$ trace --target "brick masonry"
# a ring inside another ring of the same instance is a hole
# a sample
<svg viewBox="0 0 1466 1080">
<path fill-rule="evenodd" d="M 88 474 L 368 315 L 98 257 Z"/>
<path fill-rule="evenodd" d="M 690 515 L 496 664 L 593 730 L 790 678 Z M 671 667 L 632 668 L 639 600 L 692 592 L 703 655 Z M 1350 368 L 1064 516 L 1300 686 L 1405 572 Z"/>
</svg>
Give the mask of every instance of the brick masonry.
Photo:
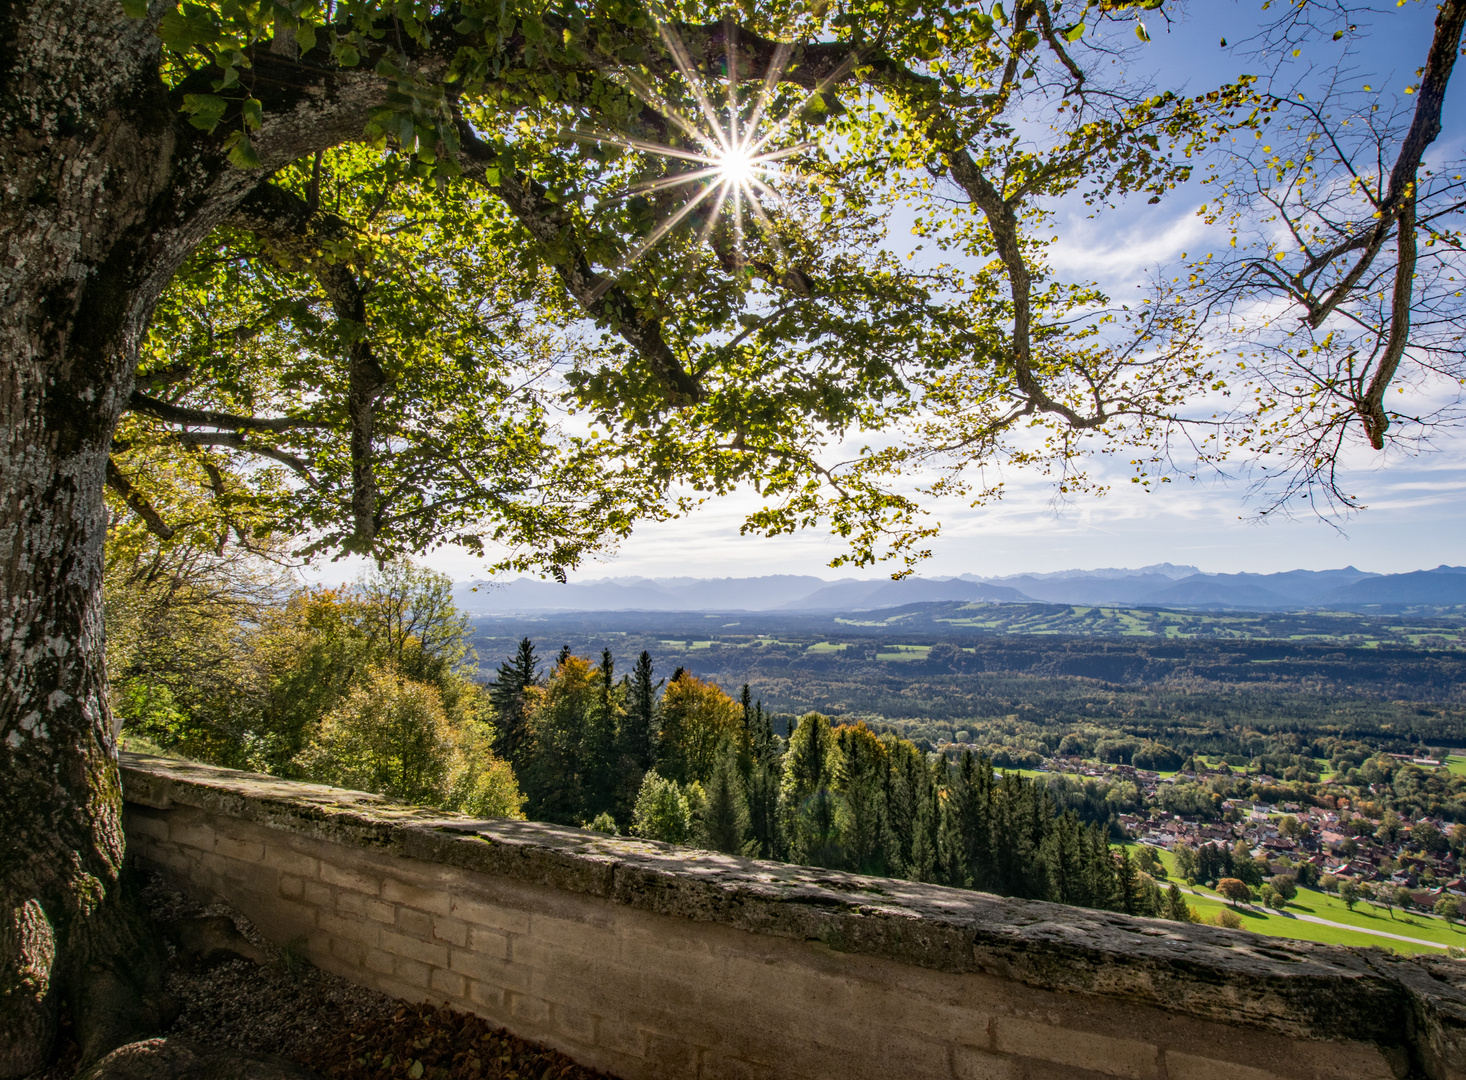
<svg viewBox="0 0 1466 1080">
<path fill-rule="evenodd" d="M 732 858 L 530 823 L 490 822 L 392 806 L 375 797 L 178 762 L 130 756 L 123 762 L 129 851 L 196 892 L 226 898 L 278 943 L 295 942 L 321 968 L 404 999 L 447 1002 L 627 1079 L 700 1077 L 1220 1080 L 1365 1080 L 1421 1075 L 1437 1080 L 1466 1080 L 1466 983 L 1457 961 L 1404 961 L 1379 952 L 1260 940 L 1250 935 Z"/>
</svg>

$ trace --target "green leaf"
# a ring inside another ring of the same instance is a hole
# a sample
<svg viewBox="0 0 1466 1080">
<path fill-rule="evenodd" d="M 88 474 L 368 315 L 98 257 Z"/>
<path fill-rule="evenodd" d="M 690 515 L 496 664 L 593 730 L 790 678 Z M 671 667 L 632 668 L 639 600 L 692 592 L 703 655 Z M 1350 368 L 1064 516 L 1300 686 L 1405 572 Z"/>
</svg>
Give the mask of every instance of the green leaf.
<svg viewBox="0 0 1466 1080">
<path fill-rule="evenodd" d="M 1148 42 L 1151 40 L 1147 30 L 1142 22 L 1137 22 L 1135 31 L 1138 38 L 1143 42 Z"/>
<path fill-rule="evenodd" d="M 495 166 L 485 167 L 484 176 L 484 182 L 489 186 L 498 186 L 501 179 L 501 173 L 499 168 Z"/>
<path fill-rule="evenodd" d="M 317 42 L 316 28 L 308 23 L 302 23 L 295 28 L 295 39 L 299 49 L 302 54 L 309 52 L 314 48 Z"/>
<path fill-rule="evenodd" d="M 158 28 L 158 34 L 167 47 L 175 51 L 185 51 L 193 46 L 213 42 L 218 35 L 215 27 L 200 19 L 193 19 L 176 10 L 164 14 Z"/>
<path fill-rule="evenodd" d="M 229 162 L 236 167 L 242 169 L 254 169 L 263 167 L 263 162 L 247 136 L 242 132 L 237 132 L 228 156 Z"/>
<path fill-rule="evenodd" d="M 359 63 L 360 57 L 356 48 L 351 44 L 343 42 L 337 44 L 334 51 L 337 64 L 342 67 L 354 67 Z"/>
<path fill-rule="evenodd" d="M 408 1071 L 409 1080 L 420 1080 L 424 1073 L 424 1067 L 421 1061 L 415 1059 Z"/>
<path fill-rule="evenodd" d="M 147 0 L 122 0 L 122 5 L 124 13 L 128 16 L 134 18 L 142 18 L 147 16 Z"/>
<path fill-rule="evenodd" d="M 262 127 L 262 104 L 258 99 L 250 98 L 242 104 L 242 113 L 245 126 L 247 130 L 256 131 Z"/>
<path fill-rule="evenodd" d="M 1069 29 L 1064 35 L 1065 39 L 1071 43 L 1079 41 L 1082 37 L 1086 29 L 1085 24 L 1081 22 Z"/>
<path fill-rule="evenodd" d="M 184 94 L 182 111 L 188 114 L 190 125 L 210 133 L 216 128 L 228 106 L 227 99 L 213 94 Z"/>
</svg>

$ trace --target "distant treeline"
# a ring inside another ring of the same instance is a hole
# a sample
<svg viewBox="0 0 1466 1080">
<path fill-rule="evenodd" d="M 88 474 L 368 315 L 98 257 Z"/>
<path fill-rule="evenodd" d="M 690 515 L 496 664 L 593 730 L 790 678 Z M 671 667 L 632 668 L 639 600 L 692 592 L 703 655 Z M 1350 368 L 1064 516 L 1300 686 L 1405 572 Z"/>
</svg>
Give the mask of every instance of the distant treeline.
<svg viewBox="0 0 1466 1080">
<path fill-rule="evenodd" d="M 512 762 L 527 797 L 528 817 L 677 842 L 695 842 L 717 850 L 1141 914 L 1189 917 L 1179 891 L 1164 893 L 1124 850 L 1110 848 L 1105 807 L 1086 825 L 1079 809 L 1061 809 L 1047 787 L 1014 774 L 997 775 L 987 758 L 968 753 L 955 760 L 931 755 L 894 733 L 876 734 L 863 724 L 837 726 L 813 711 L 797 719 L 787 740 L 775 733 L 771 715 L 745 689 L 740 702 L 679 667 L 665 683 L 655 682 L 652 657 L 644 650 L 630 675 L 617 680 L 614 656 L 604 649 L 598 665 L 563 649 L 548 672 L 541 672 L 528 637 L 497 673 L 489 691 L 495 706 L 498 754 Z"/>
</svg>

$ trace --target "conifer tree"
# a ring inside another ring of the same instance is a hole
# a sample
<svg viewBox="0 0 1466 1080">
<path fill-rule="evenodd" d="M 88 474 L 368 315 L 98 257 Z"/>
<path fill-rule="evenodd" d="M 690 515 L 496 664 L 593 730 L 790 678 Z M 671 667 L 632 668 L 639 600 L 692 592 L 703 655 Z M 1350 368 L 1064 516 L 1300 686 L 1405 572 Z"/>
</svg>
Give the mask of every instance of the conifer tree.
<svg viewBox="0 0 1466 1080">
<path fill-rule="evenodd" d="M 883 874 L 888 871 L 881 853 L 884 815 L 885 746 L 863 723 L 853 726 L 841 726 L 836 732 L 836 741 L 841 757 L 843 783 L 839 793 L 843 803 L 844 818 L 843 839 L 845 866 L 862 873 Z"/>
<path fill-rule="evenodd" d="M 919 761 L 920 752 L 908 741 L 889 736 L 886 741 L 889 756 L 883 785 L 886 807 L 883 846 L 885 859 L 892 875 L 910 877 L 920 804 L 921 792 L 926 773 Z"/>
<path fill-rule="evenodd" d="M 791 735 L 784 762 L 781 808 L 790 855 L 793 860 L 811 865 L 837 866 L 841 860 L 839 844 L 839 804 L 835 789 L 841 781 L 838 749 L 827 716 L 812 712 L 802 717 Z"/>
<path fill-rule="evenodd" d="M 1116 871 L 1116 887 L 1115 900 L 1117 908 L 1127 914 L 1141 914 L 1143 905 L 1142 896 L 1142 884 L 1135 862 L 1131 857 L 1128 849 L 1122 847 L 1115 861 Z"/>
<path fill-rule="evenodd" d="M 534 646 L 530 638 L 525 637 L 521 641 L 515 654 L 499 666 L 496 679 L 490 683 L 489 694 L 495 713 L 496 732 L 493 747 L 494 752 L 517 768 L 521 765 L 526 726 L 525 692 L 528 687 L 538 684 L 540 676 L 534 654 Z"/>
<path fill-rule="evenodd" d="M 746 790 L 753 846 L 750 853 L 760 858 L 781 859 L 788 855 L 780 820 L 779 803 L 782 775 L 779 760 L 771 755 L 754 760 L 749 773 Z"/>
<path fill-rule="evenodd" d="M 966 877 L 972 888 L 991 890 L 995 887 L 992 848 L 992 786 L 993 774 L 989 760 L 984 756 L 974 756 L 971 751 L 965 751 L 952 787 L 952 807 L 963 848 L 962 858 Z"/>
<path fill-rule="evenodd" d="M 634 668 L 631 681 L 627 714 L 623 721 L 621 740 L 622 753 L 628 758 L 632 766 L 643 773 L 654 765 L 655 740 L 657 731 L 656 695 L 661 683 L 653 683 L 654 668 L 651 656 L 645 649 L 640 655 Z"/>
<path fill-rule="evenodd" d="M 921 779 L 917 784 L 916 798 L 917 812 L 913 827 L 911 856 L 904 876 L 914 881 L 931 882 L 935 880 L 939 843 L 938 838 L 940 823 L 938 788 L 929 771 L 924 766 L 920 772 Z"/>
<path fill-rule="evenodd" d="M 737 744 L 732 740 L 725 740 L 715 768 L 708 781 L 703 811 L 702 840 L 709 848 L 728 854 L 743 854 L 749 838 L 750 819 L 743 779 L 739 768 Z"/>
<path fill-rule="evenodd" d="M 603 648 L 600 667 L 597 671 L 597 694 L 595 706 L 587 718 L 584 747 L 586 788 L 584 810 L 587 820 L 612 810 L 616 801 L 618 774 L 616 748 L 619 730 L 625 709 L 614 681 L 614 657 L 608 648 Z"/>
<path fill-rule="evenodd" d="M 1166 895 L 1164 917 L 1173 921 L 1186 922 L 1195 921 L 1194 913 L 1187 903 L 1178 886 L 1173 881 L 1170 885 Z"/>
</svg>

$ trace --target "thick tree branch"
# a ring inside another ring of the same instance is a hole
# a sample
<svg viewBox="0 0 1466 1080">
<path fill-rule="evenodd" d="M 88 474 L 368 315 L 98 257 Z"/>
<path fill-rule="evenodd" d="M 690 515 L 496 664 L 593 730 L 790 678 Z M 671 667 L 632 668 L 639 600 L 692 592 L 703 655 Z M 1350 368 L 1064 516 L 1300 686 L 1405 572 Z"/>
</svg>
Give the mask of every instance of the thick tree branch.
<svg viewBox="0 0 1466 1080">
<path fill-rule="evenodd" d="M 127 410 L 151 416 L 170 424 L 185 426 L 203 426 L 240 431 L 248 430 L 278 432 L 304 428 L 327 428 L 331 426 L 328 422 L 294 417 L 264 418 L 247 417 L 219 411 L 192 409 L 171 404 L 134 390 L 129 398 Z"/>
<path fill-rule="evenodd" d="M 148 527 L 149 531 L 164 541 L 170 540 L 175 534 L 175 530 L 168 526 L 156 509 L 141 495 L 109 456 L 106 462 L 106 479 L 108 487 L 117 493 Z"/>
<path fill-rule="evenodd" d="M 260 237 L 267 245 L 305 264 L 326 293 L 342 331 L 342 337 L 352 342 L 348 357 L 348 394 L 347 409 L 351 430 L 353 543 L 363 550 L 369 550 L 377 532 L 378 494 L 375 477 L 373 442 L 377 403 L 389 387 L 389 380 L 375 354 L 368 334 L 365 295 L 349 266 L 321 255 L 321 242 L 326 239 L 349 240 L 355 237 L 348 223 L 334 215 L 318 212 L 308 201 L 277 185 L 265 183 L 256 188 L 236 209 L 234 220 Z"/>
<path fill-rule="evenodd" d="M 312 488 L 320 490 L 321 486 L 305 461 L 297 456 L 278 449 L 249 442 L 240 434 L 224 432 L 179 432 L 174 435 L 181 442 L 192 447 L 223 446 L 260 456 L 285 464 L 307 481 Z"/>
<path fill-rule="evenodd" d="M 603 283 L 580 251 L 573 249 L 569 256 L 556 261 L 555 270 L 568 291 L 587 313 L 610 326 L 636 350 L 661 381 L 673 406 L 693 404 L 702 398 L 702 389 L 668 345 L 657 322 L 644 316 L 625 292 L 615 285 L 596 291 Z M 508 208 L 546 251 L 564 250 L 570 225 L 562 207 L 548 199 L 543 189 L 530 178 L 521 174 L 504 174 L 495 190 Z M 466 120 L 459 119 L 463 172 L 482 181 L 486 167 L 497 166 L 499 158 L 492 147 L 480 140 Z"/>
</svg>

